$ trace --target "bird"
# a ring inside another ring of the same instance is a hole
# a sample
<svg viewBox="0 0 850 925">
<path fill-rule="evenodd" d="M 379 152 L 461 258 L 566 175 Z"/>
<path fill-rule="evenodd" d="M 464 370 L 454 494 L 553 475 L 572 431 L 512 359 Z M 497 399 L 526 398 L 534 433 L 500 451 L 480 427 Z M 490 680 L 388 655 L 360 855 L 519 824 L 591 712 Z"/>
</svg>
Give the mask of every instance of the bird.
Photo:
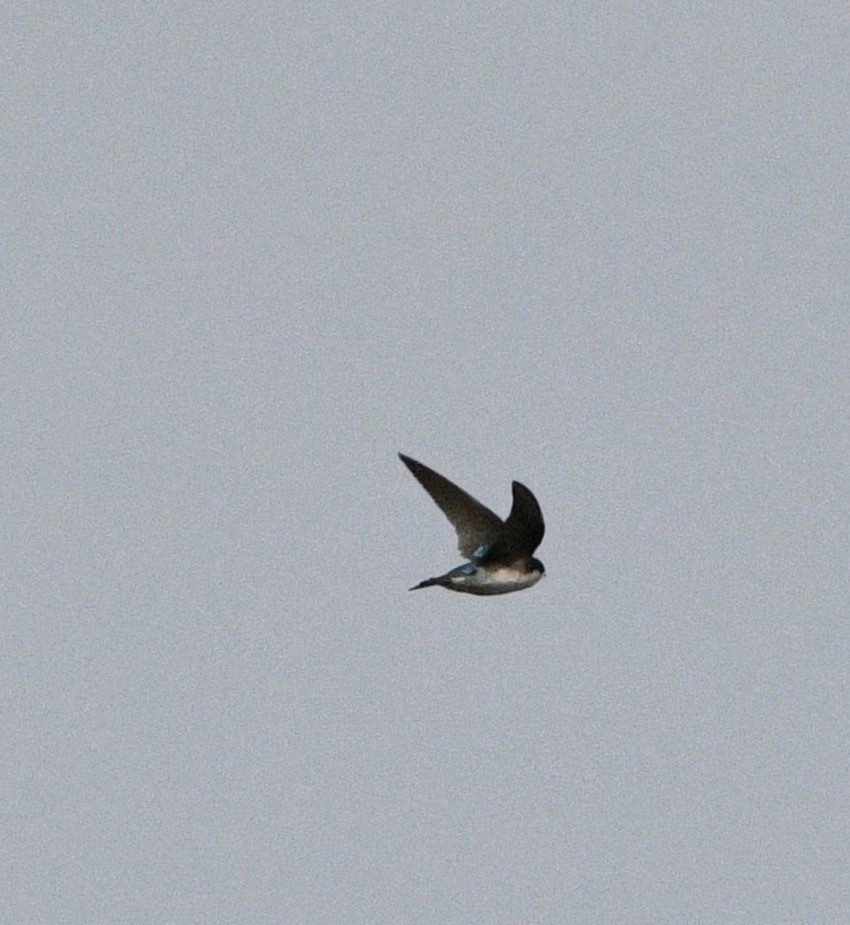
<svg viewBox="0 0 850 925">
<path fill-rule="evenodd" d="M 442 575 L 424 580 L 408 590 L 439 586 L 450 590 L 480 595 L 504 594 L 525 589 L 537 583 L 546 574 L 543 564 L 532 555 L 543 539 L 545 527 L 541 509 L 535 497 L 527 487 L 518 481 L 512 481 L 513 505 L 505 522 L 465 491 L 429 467 L 399 452 L 400 459 L 428 493 L 456 530 L 460 554 L 469 561 Z"/>
</svg>

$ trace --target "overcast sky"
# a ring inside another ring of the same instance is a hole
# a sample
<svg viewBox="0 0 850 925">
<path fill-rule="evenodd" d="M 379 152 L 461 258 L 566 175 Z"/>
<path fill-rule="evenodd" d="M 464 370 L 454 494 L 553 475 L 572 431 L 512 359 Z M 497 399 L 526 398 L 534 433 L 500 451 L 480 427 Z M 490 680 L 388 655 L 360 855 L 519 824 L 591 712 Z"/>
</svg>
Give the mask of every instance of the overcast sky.
<svg viewBox="0 0 850 925">
<path fill-rule="evenodd" d="M 850 131 L 850 17 L 846 3 L 356 3 L 7 4 L 2 19 L 2 511 L 0 657 L 2 732 L 0 891 L 9 923 L 673 923 L 824 923 L 850 920 L 850 492 Z M 546 516 L 545 579 L 529 591 L 491 599 L 407 587 L 460 563 L 451 526 L 395 456 L 399 449 L 443 473 L 505 516 L 513 478 L 533 488 Z"/>
</svg>

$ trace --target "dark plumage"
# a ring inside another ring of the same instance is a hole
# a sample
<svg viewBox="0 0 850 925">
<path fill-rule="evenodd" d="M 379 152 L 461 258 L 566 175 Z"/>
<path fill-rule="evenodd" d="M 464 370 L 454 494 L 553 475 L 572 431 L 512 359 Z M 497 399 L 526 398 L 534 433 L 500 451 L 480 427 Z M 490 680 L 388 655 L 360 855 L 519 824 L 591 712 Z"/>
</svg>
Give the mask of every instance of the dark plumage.
<svg viewBox="0 0 850 925">
<path fill-rule="evenodd" d="M 416 589 L 433 585 L 476 594 L 498 594 L 522 589 L 535 583 L 545 572 L 543 564 L 531 556 L 544 537 L 545 528 L 540 506 L 531 491 L 519 481 L 512 482 L 513 506 L 505 522 L 465 491 L 438 473 L 421 463 L 400 453 L 400 458 L 444 513 L 457 532 L 459 552 L 472 563 L 458 567 L 445 575 L 429 579 L 417 585 Z"/>
</svg>

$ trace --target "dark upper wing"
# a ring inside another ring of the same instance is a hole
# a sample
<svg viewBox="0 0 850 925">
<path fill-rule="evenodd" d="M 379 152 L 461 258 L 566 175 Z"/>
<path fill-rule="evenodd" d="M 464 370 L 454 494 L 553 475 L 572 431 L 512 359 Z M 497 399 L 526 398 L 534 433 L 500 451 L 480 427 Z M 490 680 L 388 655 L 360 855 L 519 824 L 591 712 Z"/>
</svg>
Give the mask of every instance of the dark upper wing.
<svg viewBox="0 0 850 925">
<path fill-rule="evenodd" d="M 469 558 L 482 546 L 490 546 L 505 526 L 500 518 L 466 492 L 427 466 L 399 453 L 399 457 L 429 494 L 455 528 L 458 538 L 458 549 L 464 557 Z"/>
<path fill-rule="evenodd" d="M 509 559 L 513 557 L 530 557 L 543 539 L 545 527 L 541 510 L 536 498 L 528 488 L 515 480 L 512 484 L 513 494 L 513 506 L 500 535 L 487 554 L 486 559 Z"/>
</svg>

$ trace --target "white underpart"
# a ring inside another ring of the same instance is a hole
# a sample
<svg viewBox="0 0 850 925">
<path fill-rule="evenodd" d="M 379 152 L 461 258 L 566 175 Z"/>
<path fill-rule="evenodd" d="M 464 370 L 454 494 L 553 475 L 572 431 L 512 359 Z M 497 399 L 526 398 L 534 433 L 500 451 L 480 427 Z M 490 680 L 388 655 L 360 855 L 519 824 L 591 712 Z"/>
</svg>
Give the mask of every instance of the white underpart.
<svg viewBox="0 0 850 925">
<path fill-rule="evenodd" d="M 491 572 L 480 569 L 473 576 L 460 575 L 452 577 L 451 581 L 454 586 L 473 586 L 477 589 L 478 593 L 487 594 L 505 593 L 518 590 L 532 586 L 542 577 L 542 573 L 534 571 L 530 573 L 506 566 Z"/>
</svg>

